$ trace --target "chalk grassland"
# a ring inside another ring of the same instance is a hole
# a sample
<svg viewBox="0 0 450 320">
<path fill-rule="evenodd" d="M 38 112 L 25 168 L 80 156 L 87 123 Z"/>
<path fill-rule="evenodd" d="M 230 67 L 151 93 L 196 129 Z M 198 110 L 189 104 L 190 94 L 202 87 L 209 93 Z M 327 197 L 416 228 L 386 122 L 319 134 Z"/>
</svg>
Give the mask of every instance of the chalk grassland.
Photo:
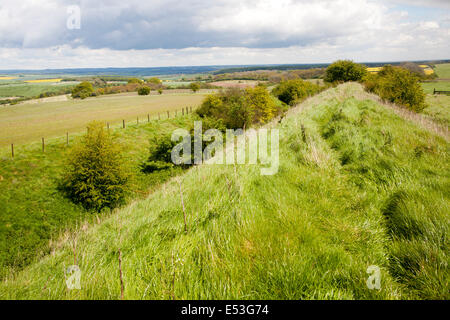
<svg viewBox="0 0 450 320">
<path fill-rule="evenodd" d="M 42 254 L 48 254 L 50 249 L 49 245 L 57 243 L 59 236 L 63 237 L 69 235 L 76 225 L 81 226 L 94 219 L 101 219 L 105 218 L 105 213 L 98 216 L 83 209 L 64 197 L 58 189 L 58 184 L 63 175 L 68 151 L 82 133 L 70 136 L 69 147 L 64 137 L 55 138 L 47 141 L 45 154 L 42 152 L 40 143 L 33 143 L 17 147 L 14 161 L 8 156 L 0 157 L 0 279 L 10 272 L 19 270 L 33 261 Z M 139 165 L 149 157 L 149 139 L 157 137 L 161 137 L 180 127 L 185 128 L 192 122 L 190 115 L 167 120 L 154 121 L 150 123 L 130 124 L 125 129 L 117 128 L 110 130 L 116 137 L 118 142 L 124 144 L 124 157 L 129 165 L 132 174 L 130 199 L 145 197 L 155 186 L 174 174 L 180 173 L 181 169 L 177 169 L 149 174 L 142 174 Z"/>
<path fill-rule="evenodd" d="M 139 96 L 135 93 L 119 94 L 90 98 L 83 100 L 73 100 L 58 102 L 50 102 L 34 104 L 22 104 L 0 108 L 0 148 L 13 143 L 18 144 L 40 140 L 43 137 L 48 138 L 64 134 L 68 132 L 72 133 L 85 129 L 87 123 L 93 120 L 103 121 L 118 124 L 123 119 L 127 121 L 137 121 L 138 115 L 142 121 L 147 121 L 147 113 L 154 117 L 160 112 L 162 117 L 167 117 L 166 111 L 170 111 L 173 117 L 175 109 L 180 113 L 182 107 L 192 106 L 194 107 L 200 104 L 205 95 L 203 91 L 195 94 L 189 93 L 165 93 L 161 95 Z"/>
<path fill-rule="evenodd" d="M 435 71 L 438 76 L 438 78 L 441 78 L 450 79 L 450 63 L 446 63 L 448 64 L 440 64 L 436 65 L 435 70 Z"/>
<path fill-rule="evenodd" d="M 432 119 L 440 124 L 445 126 L 450 127 L 450 95 L 433 95 L 433 90 L 450 91 L 450 82 L 439 81 L 437 82 L 430 82 L 422 83 L 422 87 L 427 94 L 426 100 L 427 108 L 424 109 L 423 114 Z"/>
<path fill-rule="evenodd" d="M 143 200 L 134 203 L 99 223 L 95 222 L 57 243 L 52 253 L 15 276 L 0 283 L 0 299 L 120 299 L 118 253 L 121 249 L 125 299 L 449 299 L 448 239 L 450 166 L 448 141 L 424 128 L 404 119 L 390 108 L 370 100 L 358 84 L 346 84 L 326 91 L 306 101 L 277 126 L 280 130 L 280 166 L 278 174 L 271 176 L 260 176 L 259 166 L 201 166 L 190 169 L 180 180 L 184 209 L 181 203 L 180 185 L 173 179 Z M 74 262 L 74 254 L 82 271 L 81 290 L 67 290 L 63 269 Z M 381 290 L 369 290 L 366 285 L 367 267 L 374 264 L 381 268 Z M 188 231 L 184 232 L 183 211 L 187 216 Z"/>
</svg>

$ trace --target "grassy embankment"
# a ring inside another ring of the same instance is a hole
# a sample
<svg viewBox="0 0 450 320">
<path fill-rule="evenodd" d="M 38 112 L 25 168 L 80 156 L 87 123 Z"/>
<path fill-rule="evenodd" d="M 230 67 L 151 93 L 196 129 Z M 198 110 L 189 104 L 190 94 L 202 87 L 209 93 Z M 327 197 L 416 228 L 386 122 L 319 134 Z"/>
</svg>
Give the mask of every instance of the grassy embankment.
<svg viewBox="0 0 450 320">
<path fill-rule="evenodd" d="M 161 111 L 161 117 L 167 117 L 165 111 L 171 111 L 173 117 L 176 109 L 180 115 L 181 108 L 189 106 L 195 106 L 200 104 L 205 95 L 204 91 L 196 94 L 188 93 L 165 93 L 161 95 L 139 96 L 135 93 L 109 95 L 81 100 L 73 100 L 32 104 L 22 104 L 10 106 L 0 107 L 0 148 L 8 146 L 12 143 L 17 144 L 40 141 L 42 137 L 47 138 L 65 135 L 66 132 L 77 132 L 85 129 L 87 123 L 93 120 L 109 122 L 118 124 L 123 118 L 127 121 L 136 121 L 139 116 L 141 121 L 147 121 L 147 113 L 154 117 Z"/>
<path fill-rule="evenodd" d="M 122 251 L 122 268 L 126 299 L 362 299 L 449 298 L 448 244 L 449 198 L 449 147 L 448 140 L 398 116 L 390 109 L 375 102 L 357 84 L 347 84 L 326 91 L 302 104 L 280 124 L 280 170 L 275 176 L 260 176 L 259 166 L 199 166 L 188 171 L 180 180 L 189 230 L 185 234 L 179 184 L 173 179 L 143 200 L 138 201 L 107 218 L 55 243 L 52 253 L 0 285 L 0 299 L 119 299 L 120 293 L 118 250 Z M 82 271 L 81 290 L 66 290 L 64 268 L 74 263 L 74 254 Z M 376 264 L 382 268 L 381 291 L 368 290 L 366 286 L 366 268 Z"/>
<path fill-rule="evenodd" d="M 64 167 L 68 150 L 81 133 L 77 133 L 70 136 L 69 148 L 66 144 L 66 137 L 55 138 L 47 140 L 45 153 L 42 152 L 40 143 L 32 143 L 17 147 L 15 151 L 16 155 L 13 161 L 8 149 L 1 150 L 0 157 L 0 279 L 11 269 L 17 270 L 32 262 L 36 257 L 49 252 L 49 241 L 55 241 L 61 233 L 81 225 L 86 221 L 91 221 L 99 217 L 94 214 L 87 212 L 82 208 L 73 204 L 58 191 L 58 184 L 64 172 Z M 185 127 L 192 122 L 189 116 L 175 118 L 158 121 L 153 118 L 150 124 L 143 121 L 139 125 L 128 123 L 126 129 L 110 128 L 118 140 L 125 145 L 125 156 L 129 164 L 132 175 L 130 198 L 139 198 L 145 196 L 157 185 L 169 177 L 179 173 L 178 169 L 152 174 L 143 174 L 138 166 L 149 156 L 149 139 L 158 136 L 171 133 L 175 128 Z"/>
</svg>

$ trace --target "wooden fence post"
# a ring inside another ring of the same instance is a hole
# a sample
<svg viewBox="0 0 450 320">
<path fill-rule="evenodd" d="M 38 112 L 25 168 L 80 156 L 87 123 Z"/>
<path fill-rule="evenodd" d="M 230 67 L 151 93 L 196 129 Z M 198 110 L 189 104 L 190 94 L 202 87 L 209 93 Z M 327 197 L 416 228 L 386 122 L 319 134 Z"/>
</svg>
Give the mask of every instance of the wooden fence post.
<svg viewBox="0 0 450 320">
<path fill-rule="evenodd" d="M 184 116 L 185 113 L 184 108 L 183 106 L 182 108 L 182 115 Z"/>
<path fill-rule="evenodd" d="M 150 121 L 150 115 L 149 114 L 147 115 L 148 121 L 149 123 Z"/>
<path fill-rule="evenodd" d="M 125 128 L 125 120 L 123 120 L 123 128 Z"/>
<path fill-rule="evenodd" d="M 45 142 L 43 137 L 42 140 L 42 152 L 45 152 Z"/>
<path fill-rule="evenodd" d="M 70 133 L 66 132 L 66 144 L 68 147 L 69 143 L 69 134 Z"/>
<path fill-rule="evenodd" d="M 170 112 L 168 110 L 167 113 L 168 118 L 170 118 Z"/>
<path fill-rule="evenodd" d="M 14 158 L 14 144 L 11 144 L 11 148 L 12 158 Z"/>
</svg>

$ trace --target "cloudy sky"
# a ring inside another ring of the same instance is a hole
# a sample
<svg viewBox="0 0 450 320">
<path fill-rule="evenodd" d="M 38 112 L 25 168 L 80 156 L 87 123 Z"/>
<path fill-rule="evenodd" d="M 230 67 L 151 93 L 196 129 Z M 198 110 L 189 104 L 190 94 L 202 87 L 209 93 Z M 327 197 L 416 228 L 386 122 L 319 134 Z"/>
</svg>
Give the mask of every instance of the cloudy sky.
<svg viewBox="0 0 450 320">
<path fill-rule="evenodd" d="M 0 0 L 0 69 L 30 69 L 96 67 L 139 67 L 205 65 L 306 63 L 329 62 L 341 58 L 346 58 L 361 62 L 395 61 L 437 59 L 450 59 L 450 0 L 207 0 L 19 0 Z"/>
</svg>

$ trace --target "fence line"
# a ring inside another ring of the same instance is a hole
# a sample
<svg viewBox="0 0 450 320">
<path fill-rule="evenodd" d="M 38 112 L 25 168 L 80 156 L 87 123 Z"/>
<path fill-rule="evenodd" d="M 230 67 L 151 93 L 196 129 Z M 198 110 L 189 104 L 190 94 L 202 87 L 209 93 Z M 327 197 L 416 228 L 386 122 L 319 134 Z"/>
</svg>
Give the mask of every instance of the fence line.
<svg viewBox="0 0 450 320">
<path fill-rule="evenodd" d="M 450 91 L 448 91 L 436 90 L 435 87 L 433 92 L 434 96 L 436 94 L 450 94 Z"/>
<path fill-rule="evenodd" d="M 182 110 L 181 115 L 183 116 L 193 112 L 193 107 L 191 106 L 187 106 L 189 107 L 184 107 L 180 110 Z M 15 150 L 15 146 L 13 141 L 11 144 L 11 158 L 14 159 L 14 158 L 17 154 L 17 150 Z M 43 137 L 41 138 L 42 148 L 42 153 L 45 153 L 45 138 Z M 69 146 L 69 132 L 66 132 L 66 146 Z M 148 113 L 147 116 L 147 123 L 150 123 L 152 119 L 150 113 Z M 122 121 L 122 129 L 126 129 L 126 121 L 124 118 Z M 137 116 L 136 121 L 136 125 L 140 125 L 138 124 L 143 123 L 145 122 L 139 122 L 139 116 Z M 106 122 L 106 127 L 109 132 L 110 129 L 110 122 Z M 161 115 L 159 111 L 158 114 L 158 118 L 154 120 L 156 121 L 160 121 L 161 119 Z M 166 111 L 167 115 L 166 119 L 170 119 L 170 110 Z M 175 116 L 174 118 L 178 117 L 178 111 L 179 110 L 175 109 Z M 131 123 L 131 120 L 127 121 Z M 156 116 L 156 112 L 154 115 Z"/>
</svg>

